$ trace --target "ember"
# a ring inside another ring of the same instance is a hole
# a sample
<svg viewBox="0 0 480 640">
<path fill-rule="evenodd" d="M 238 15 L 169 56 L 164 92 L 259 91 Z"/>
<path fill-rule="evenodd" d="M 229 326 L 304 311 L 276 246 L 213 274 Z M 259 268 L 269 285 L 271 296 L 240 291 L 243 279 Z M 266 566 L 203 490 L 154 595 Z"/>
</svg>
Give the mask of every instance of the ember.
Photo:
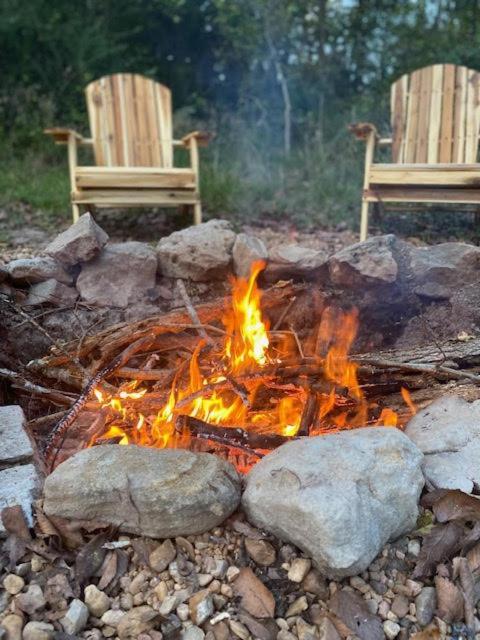
<svg viewBox="0 0 480 640">
<path fill-rule="evenodd" d="M 293 330 L 271 330 L 262 312 L 261 301 L 262 294 L 256 282 L 265 264 L 259 262 L 254 264 L 249 280 L 241 278 L 232 280 L 232 299 L 222 318 L 225 329 L 219 338 L 211 339 L 203 330 L 188 360 L 181 360 L 164 403 L 153 413 L 152 408 L 162 396 L 159 383 L 147 386 L 146 381 L 134 380 L 123 384 L 113 396 L 104 388 L 94 389 L 97 406 L 106 416 L 106 427 L 89 439 L 90 446 L 110 440 L 123 444 L 131 443 L 154 447 L 183 447 L 202 448 L 206 441 L 216 449 L 243 454 L 236 462 L 239 468 L 247 468 L 266 452 L 288 439 L 374 424 L 389 426 L 398 425 L 397 413 L 387 407 L 380 411 L 378 404 L 367 401 L 357 378 L 358 365 L 349 359 L 349 353 L 359 327 L 357 310 L 345 311 L 329 306 L 323 311 L 317 332 L 314 354 L 306 356 L 301 342 Z M 402 395 L 413 414 L 414 408 L 407 391 L 403 388 Z"/>
</svg>

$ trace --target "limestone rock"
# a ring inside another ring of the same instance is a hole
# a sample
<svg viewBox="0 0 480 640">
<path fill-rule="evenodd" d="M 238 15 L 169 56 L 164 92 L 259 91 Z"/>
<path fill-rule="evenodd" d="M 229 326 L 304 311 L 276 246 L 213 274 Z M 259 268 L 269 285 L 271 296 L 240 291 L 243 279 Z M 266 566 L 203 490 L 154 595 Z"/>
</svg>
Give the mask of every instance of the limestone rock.
<svg viewBox="0 0 480 640">
<path fill-rule="evenodd" d="M 240 277 L 248 278 L 251 272 L 252 264 L 258 261 L 265 261 L 268 257 L 268 252 L 266 247 L 262 240 L 254 236 L 251 236 L 244 233 L 237 234 L 232 253 L 233 261 L 233 270 L 235 274 Z"/>
<path fill-rule="evenodd" d="M 11 465 L 26 462 L 31 460 L 34 454 L 33 444 L 25 429 L 25 417 L 22 408 L 17 405 L 0 407 L 0 466 Z"/>
<path fill-rule="evenodd" d="M 70 266 L 80 263 L 86 262 L 97 256 L 108 241 L 108 236 L 96 223 L 90 213 L 86 213 L 81 216 L 77 222 L 72 225 L 65 231 L 61 233 L 46 247 L 45 252 L 50 256 L 57 260 L 62 264 Z"/>
<path fill-rule="evenodd" d="M 330 278 L 335 285 L 350 289 L 361 287 L 395 283 L 398 272 L 398 266 L 392 250 L 396 240 L 394 235 L 385 235 L 370 238 L 365 241 L 347 247 L 334 254 L 329 260 Z"/>
<path fill-rule="evenodd" d="M 480 487 L 480 467 L 478 463 L 480 452 L 480 400 L 470 403 L 455 395 L 445 395 L 418 412 L 408 423 L 405 430 L 406 434 L 424 454 L 422 468 L 428 484 L 434 488 L 459 489 L 468 493 Z"/>
<path fill-rule="evenodd" d="M 100 618 L 109 609 L 111 600 L 109 596 L 94 585 L 90 584 L 85 589 L 85 595 L 84 599 L 91 615 Z"/>
<path fill-rule="evenodd" d="M 25 626 L 23 630 L 23 640 L 53 640 L 55 636 L 55 627 L 51 624 L 39 621 L 29 621 Z"/>
<path fill-rule="evenodd" d="M 278 247 L 272 251 L 269 260 L 265 273 L 265 277 L 267 281 L 276 281 L 282 279 L 294 278 L 317 279 L 327 272 L 327 255 L 324 251 L 307 248 L 297 244 L 290 244 Z"/>
<path fill-rule="evenodd" d="M 235 234 L 231 227 L 230 223 L 224 220 L 210 220 L 210 221 L 175 232 L 159 241 L 157 248 L 159 271 L 166 277 L 189 279 L 200 282 L 223 278 L 227 275 L 231 261 L 233 247 L 235 240 Z"/>
<path fill-rule="evenodd" d="M 334 578 L 353 575 L 364 570 L 387 542 L 414 528 L 418 512 L 418 500 L 424 481 L 421 469 L 422 454 L 402 432 L 394 428 L 371 427 L 295 441 L 283 445 L 259 461 L 248 474 L 242 503 L 250 521 L 260 528 L 265 529 L 282 539 L 295 544 L 307 554 L 322 573 Z"/>
<path fill-rule="evenodd" d="M 47 280 L 52 279 L 67 285 L 72 284 L 73 280 L 72 276 L 67 272 L 63 266 L 51 257 L 35 257 L 31 258 L 25 258 L 13 260 L 6 265 L 5 268 L 9 278 L 15 285 L 32 284 L 43 282 Z"/>
<path fill-rule="evenodd" d="M 27 306 L 38 306 L 44 304 L 51 304 L 55 306 L 73 306 L 78 297 L 78 293 L 76 289 L 65 285 L 53 279 L 49 279 L 44 282 L 32 285 L 29 290 L 27 298 L 24 304 Z"/>
<path fill-rule="evenodd" d="M 153 570 L 159 573 L 163 572 L 174 559 L 175 559 L 177 551 L 170 539 L 167 539 L 150 553 L 149 558 L 149 564 Z"/>
<path fill-rule="evenodd" d="M 142 633 L 146 632 L 154 627 L 158 618 L 158 612 L 149 606 L 146 605 L 133 608 L 124 615 L 118 624 L 117 631 L 120 640 L 136 640 Z"/>
<path fill-rule="evenodd" d="M 414 292 L 421 297 L 434 300 L 449 299 L 460 287 L 478 282 L 480 274 L 480 248 L 476 246 L 458 242 L 450 242 L 427 247 L 420 247 L 412 248 L 410 266 L 414 280 Z"/>
<path fill-rule="evenodd" d="M 33 526 L 32 507 L 34 500 L 38 498 L 41 490 L 41 481 L 36 469 L 33 464 L 25 464 L 0 470 L 0 512 L 5 506 L 21 505 L 29 526 Z M 0 537 L 5 536 L 6 532 L 3 525 L 0 520 Z"/>
<path fill-rule="evenodd" d="M 70 604 L 65 616 L 61 619 L 61 623 L 65 632 L 72 635 L 76 635 L 85 628 L 89 615 L 88 607 L 79 599 L 74 599 Z"/>
<path fill-rule="evenodd" d="M 15 603 L 18 608 L 29 615 L 32 615 L 36 612 L 44 608 L 46 604 L 46 600 L 42 590 L 38 584 L 32 583 L 29 586 L 26 592 L 18 594 L 15 598 Z"/>
<path fill-rule="evenodd" d="M 83 450 L 59 465 L 45 482 L 44 513 L 74 519 L 101 521 L 119 526 L 121 530 L 151 537 L 166 538 L 179 535 L 188 535 L 203 532 L 219 524 L 237 508 L 240 498 L 240 479 L 234 467 L 217 456 L 205 453 L 194 453 L 183 450 L 145 448 L 137 446 L 105 445 Z"/>
<path fill-rule="evenodd" d="M 156 280 L 157 261 L 154 250 L 144 243 L 133 241 L 115 245 L 109 246 L 96 258 L 83 266 L 77 281 L 77 288 L 83 300 L 90 304 L 97 306 L 108 306 L 124 308 L 144 297 L 154 288 Z"/>
</svg>

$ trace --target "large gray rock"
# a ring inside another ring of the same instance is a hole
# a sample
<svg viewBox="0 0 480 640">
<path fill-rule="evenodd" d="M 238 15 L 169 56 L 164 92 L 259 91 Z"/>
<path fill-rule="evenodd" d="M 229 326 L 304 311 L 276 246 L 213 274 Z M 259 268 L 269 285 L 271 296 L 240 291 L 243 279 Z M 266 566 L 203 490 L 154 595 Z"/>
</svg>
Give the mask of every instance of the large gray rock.
<svg viewBox="0 0 480 640">
<path fill-rule="evenodd" d="M 190 279 L 196 281 L 205 281 L 224 278 L 227 274 L 231 263 L 232 251 L 236 236 L 229 222 L 222 220 L 212 220 L 174 233 L 169 236 L 161 239 L 157 246 L 158 263 L 160 272 L 165 276 L 175 278 Z"/>
<path fill-rule="evenodd" d="M 32 442 L 25 429 L 25 417 L 22 408 L 17 405 L 0 407 L 0 468 L 32 460 L 34 453 Z"/>
<path fill-rule="evenodd" d="M 82 299 L 92 305 L 118 307 L 124 308 L 144 297 L 155 287 L 156 280 L 157 262 L 155 251 L 144 243 L 133 241 L 106 247 L 98 257 L 83 266 L 77 281 L 76 285 Z"/>
<path fill-rule="evenodd" d="M 427 407 L 421 410 L 410 420 L 405 429 L 406 434 L 424 454 L 422 466 L 427 483 L 433 488 L 459 489 L 468 493 L 480 489 L 480 400 L 470 403 L 455 395 L 446 395 L 434 401 Z"/>
<path fill-rule="evenodd" d="M 80 263 L 86 262 L 98 255 L 107 242 L 109 237 L 103 229 L 97 225 L 90 213 L 84 213 L 76 223 L 72 225 L 65 231 L 61 233 L 46 247 L 45 252 L 49 255 L 65 265 L 74 265 Z"/>
<path fill-rule="evenodd" d="M 424 483 L 421 467 L 422 453 L 399 429 L 384 427 L 369 427 L 323 436 L 302 439 L 283 445 L 257 463 L 248 474 L 242 503 L 250 521 L 284 540 L 295 544 L 311 557 L 319 570 L 332 578 L 341 578 L 359 573 L 367 567 L 388 540 L 394 539 L 414 528 L 418 512 L 418 499 Z"/>
<path fill-rule="evenodd" d="M 31 286 L 24 304 L 27 306 L 38 306 L 44 304 L 50 304 L 56 306 L 72 306 L 76 301 L 78 297 L 78 293 L 76 289 L 65 285 L 54 279 L 50 279 L 43 282 L 38 283 Z"/>
<path fill-rule="evenodd" d="M 12 467 L 0 470 L 0 513 L 4 507 L 17 505 L 21 506 L 29 525 L 33 527 L 32 504 L 39 497 L 41 489 L 41 479 L 34 465 L 32 464 L 26 464 Z M 1 520 L 0 523 L 0 537 L 5 536 L 6 532 Z"/>
<path fill-rule="evenodd" d="M 164 538 L 201 533 L 219 524 L 237 508 L 240 498 L 240 479 L 233 466 L 217 456 L 206 453 L 194 453 L 183 450 L 145 448 L 132 445 L 104 445 L 83 450 L 59 465 L 46 480 L 44 506 L 45 514 L 73 519 L 100 521 L 118 526 L 123 531 L 153 537 Z"/>
<path fill-rule="evenodd" d="M 327 255 L 324 251 L 311 249 L 297 244 L 289 244 L 275 248 L 271 253 L 265 274 L 267 281 L 276 281 L 280 279 L 295 278 L 316 278 L 323 272 L 327 272 Z"/>
<path fill-rule="evenodd" d="M 254 236 L 251 236 L 244 233 L 240 233 L 236 237 L 232 252 L 234 273 L 239 277 L 248 278 L 251 272 L 251 268 L 254 263 L 258 261 L 265 261 L 268 257 L 268 252 L 266 247 L 262 240 Z"/>
<path fill-rule="evenodd" d="M 51 257 L 34 257 L 32 258 L 25 258 L 14 260 L 8 263 L 5 268 L 11 281 L 15 284 L 34 284 L 46 281 L 46 280 L 53 279 L 64 284 L 68 285 L 72 284 L 73 280 L 72 276 L 67 272 L 63 266 Z"/>
<path fill-rule="evenodd" d="M 329 260 L 330 277 L 333 283 L 339 287 L 352 288 L 390 284 L 396 281 L 398 272 L 398 266 L 392 251 L 396 241 L 395 235 L 390 235 L 373 237 L 345 248 L 334 254 Z"/>
<path fill-rule="evenodd" d="M 410 266 L 414 280 L 414 292 L 421 297 L 434 300 L 449 299 L 462 286 L 478 282 L 480 275 L 480 248 L 476 246 L 457 242 L 450 242 L 427 247 L 412 248 Z"/>
</svg>

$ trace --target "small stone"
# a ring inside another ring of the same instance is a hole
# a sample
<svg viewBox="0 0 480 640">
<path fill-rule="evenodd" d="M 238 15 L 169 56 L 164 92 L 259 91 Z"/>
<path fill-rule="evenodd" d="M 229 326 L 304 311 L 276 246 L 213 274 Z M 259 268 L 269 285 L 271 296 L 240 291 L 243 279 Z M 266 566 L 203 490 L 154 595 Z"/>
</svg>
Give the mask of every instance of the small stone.
<svg viewBox="0 0 480 640">
<path fill-rule="evenodd" d="M 113 627 L 107 625 L 102 628 L 102 632 L 103 636 L 107 638 L 112 637 L 116 634 L 116 629 Z"/>
<path fill-rule="evenodd" d="M 86 625 L 89 616 L 89 612 L 87 606 L 83 602 L 78 599 L 74 599 L 70 604 L 65 616 L 61 619 L 61 623 L 65 632 L 74 635 L 83 630 Z"/>
<path fill-rule="evenodd" d="M 89 610 L 90 614 L 98 618 L 100 618 L 110 607 L 110 597 L 102 591 L 98 589 L 95 585 L 91 584 L 85 588 L 84 600 Z"/>
<path fill-rule="evenodd" d="M 229 599 L 233 597 L 233 590 L 231 586 L 227 584 L 222 584 L 221 587 L 221 594 Z"/>
<path fill-rule="evenodd" d="M 383 628 L 386 636 L 388 640 L 392 640 L 397 637 L 401 629 L 400 625 L 395 622 L 393 622 L 389 620 L 388 620 L 383 623 Z"/>
<path fill-rule="evenodd" d="M 391 611 L 399 618 L 403 618 L 408 614 L 409 610 L 409 602 L 407 598 L 403 595 L 396 595 L 392 603 L 391 607 Z"/>
<path fill-rule="evenodd" d="M 7 593 L 11 595 L 15 595 L 21 592 L 25 584 L 24 579 L 15 574 L 8 574 L 3 581 L 3 585 Z"/>
<path fill-rule="evenodd" d="M 168 588 L 165 582 L 163 581 L 156 586 L 154 590 L 155 594 L 160 602 L 164 602 L 163 601 L 168 595 Z"/>
<path fill-rule="evenodd" d="M 425 626 L 430 623 L 437 605 L 436 589 L 433 587 L 424 587 L 416 598 L 415 601 L 416 611 L 416 615 L 418 622 L 421 626 Z"/>
<path fill-rule="evenodd" d="M 163 635 L 164 640 L 176 640 L 179 638 L 181 629 L 182 629 L 182 624 L 178 618 L 178 617 L 171 613 L 167 621 L 161 624 L 161 631 Z"/>
<path fill-rule="evenodd" d="M 83 635 L 84 639 L 87 640 L 102 640 L 103 635 L 100 629 L 99 629 L 93 628 L 95 629 L 90 629 L 85 631 Z"/>
<path fill-rule="evenodd" d="M 350 585 L 361 593 L 364 594 L 368 593 L 370 591 L 370 587 L 369 586 L 361 577 L 357 576 L 354 576 L 350 578 Z"/>
<path fill-rule="evenodd" d="M 188 620 L 189 616 L 189 608 L 188 604 L 184 603 L 182 603 L 177 607 L 176 612 L 177 615 L 180 620 L 184 622 L 184 621 Z"/>
<path fill-rule="evenodd" d="M 82 262 L 88 261 L 95 257 L 101 250 L 108 240 L 108 236 L 96 223 L 90 213 L 84 213 L 76 223 L 72 225 L 65 231 L 60 234 L 46 247 L 45 252 L 49 255 L 65 265 L 73 265 Z"/>
<path fill-rule="evenodd" d="M 183 632 L 181 636 L 182 640 L 202 640 L 205 638 L 205 634 L 203 630 L 199 627 L 195 625 L 192 625 Z"/>
<path fill-rule="evenodd" d="M 177 607 L 179 603 L 177 594 L 168 596 L 163 600 L 159 609 L 160 614 L 165 617 L 169 614 Z"/>
<path fill-rule="evenodd" d="M 145 573 L 141 572 L 135 576 L 130 584 L 128 591 L 133 595 L 134 595 L 140 592 L 146 583 L 147 579 Z"/>
<path fill-rule="evenodd" d="M 256 563 L 262 566 L 270 566 L 276 561 L 276 552 L 273 546 L 268 542 L 264 540 L 258 540 L 250 538 L 245 538 L 245 547 L 248 554 Z"/>
<path fill-rule="evenodd" d="M 37 306 L 45 304 L 50 304 L 56 306 L 73 306 L 78 297 L 78 293 L 76 289 L 65 285 L 53 279 L 49 279 L 44 282 L 32 285 L 29 290 L 28 295 L 25 301 L 25 306 Z"/>
<path fill-rule="evenodd" d="M 289 606 L 284 617 L 288 618 L 294 616 L 300 615 L 304 611 L 308 610 L 308 602 L 305 595 L 298 598 Z"/>
<path fill-rule="evenodd" d="M 228 568 L 228 564 L 226 560 L 220 559 L 215 559 L 214 566 L 210 572 L 213 577 L 223 579 L 225 576 Z"/>
<path fill-rule="evenodd" d="M 15 603 L 21 610 L 29 615 L 31 615 L 45 607 L 46 601 L 41 587 L 37 584 L 30 584 L 26 592 L 18 594 L 15 598 Z"/>
<path fill-rule="evenodd" d="M 147 632 L 155 626 L 158 614 L 154 609 L 146 605 L 133 608 L 123 616 L 117 627 L 117 632 L 120 640 L 137 640 L 141 633 Z"/>
<path fill-rule="evenodd" d="M 230 566 L 227 570 L 226 575 L 227 581 L 231 583 L 232 582 L 237 578 L 240 573 L 240 569 L 238 567 L 234 566 Z"/>
<path fill-rule="evenodd" d="M 405 585 L 408 590 L 411 597 L 415 597 L 420 593 L 422 589 L 422 585 L 418 582 L 410 579 L 406 579 Z"/>
<path fill-rule="evenodd" d="M 288 579 L 294 582 L 299 583 L 303 581 L 307 574 L 310 570 L 311 566 L 311 560 L 306 558 L 295 558 L 292 562 L 290 568 L 288 572 Z"/>
<path fill-rule="evenodd" d="M 289 631 L 285 630 L 280 630 L 278 634 L 277 635 L 277 640 L 297 640 L 297 638 L 294 634 Z"/>
<path fill-rule="evenodd" d="M 124 615 L 126 615 L 124 611 L 118 610 L 107 610 L 101 617 L 101 621 L 106 625 L 115 629 L 117 628 Z"/>
<path fill-rule="evenodd" d="M 213 579 L 213 576 L 209 574 L 198 574 L 197 577 L 198 578 L 199 586 L 204 587 L 211 583 Z"/>
<path fill-rule="evenodd" d="M 122 593 L 120 596 L 120 608 L 125 611 L 126 611 L 130 610 L 133 606 L 133 598 L 132 594 L 128 593 Z"/>
<path fill-rule="evenodd" d="M 250 636 L 249 629 L 248 631 L 247 627 L 238 621 L 234 620 L 229 620 L 229 625 L 231 632 L 242 640 L 248 640 Z"/>
<path fill-rule="evenodd" d="M 8 614 L 1 622 L 1 627 L 6 630 L 6 640 L 22 640 L 22 630 L 24 622 L 22 616 L 15 614 Z"/>
<path fill-rule="evenodd" d="M 170 539 L 166 539 L 165 541 L 150 553 L 149 560 L 150 567 L 154 570 L 160 573 L 164 571 L 175 558 L 177 552 L 175 547 Z"/>
<path fill-rule="evenodd" d="M 409 554 L 414 557 L 418 557 L 421 547 L 419 540 L 415 539 L 411 539 L 413 540 L 409 540 L 407 549 Z"/>
<path fill-rule="evenodd" d="M 388 614 L 390 610 L 390 604 L 386 600 L 382 600 L 379 605 L 378 612 L 378 613 L 382 619 L 387 619 Z"/>
<path fill-rule="evenodd" d="M 304 579 L 302 583 L 302 587 L 304 591 L 314 594 L 319 596 L 320 599 L 327 599 L 329 595 L 328 587 L 325 580 L 317 570 L 311 569 L 307 574 Z"/>
<path fill-rule="evenodd" d="M 212 596 L 209 590 L 205 589 L 194 594 L 188 601 L 191 618 L 195 625 L 200 625 L 207 621 L 214 613 L 214 608 Z"/>
<path fill-rule="evenodd" d="M 191 542 L 186 538 L 178 535 L 175 539 L 176 546 L 181 550 L 195 563 L 195 550 Z"/>
<path fill-rule="evenodd" d="M 317 636 L 315 626 L 309 625 L 302 617 L 298 617 L 296 621 L 296 629 L 297 635 L 299 640 L 315 640 Z"/>
<path fill-rule="evenodd" d="M 24 627 L 22 636 L 23 640 L 53 640 L 55 633 L 55 627 L 51 624 L 39 621 L 30 621 Z"/>
<path fill-rule="evenodd" d="M 133 597 L 133 605 L 136 606 L 142 605 L 145 601 L 145 596 L 143 592 L 138 592 L 140 593 L 136 593 Z"/>
</svg>

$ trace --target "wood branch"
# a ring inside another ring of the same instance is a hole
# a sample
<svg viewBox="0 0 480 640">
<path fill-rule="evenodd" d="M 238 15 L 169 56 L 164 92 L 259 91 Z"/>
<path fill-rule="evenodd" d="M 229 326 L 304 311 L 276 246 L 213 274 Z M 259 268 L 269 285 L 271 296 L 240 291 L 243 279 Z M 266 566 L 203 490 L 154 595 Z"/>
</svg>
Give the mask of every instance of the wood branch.
<svg viewBox="0 0 480 640">
<path fill-rule="evenodd" d="M 206 332 L 194 307 L 189 296 L 184 283 L 182 279 L 177 279 L 176 284 L 178 290 L 181 296 L 185 306 L 193 323 L 197 325 L 196 330 L 200 337 L 204 339 L 206 342 L 211 343 L 212 341 Z"/>
<path fill-rule="evenodd" d="M 440 378 L 469 379 L 480 384 L 480 376 L 463 370 L 457 370 L 441 365 L 435 365 L 405 362 L 401 362 L 393 360 L 387 360 L 379 358 L 362 359 L 362 364 L 367 364 L 384 369 L 392 369 L 424 373 Z"/>
<path fill-rule="evenodd" d="M 309 436 L 311 427 L 315 424 L 319 407 L 319 399 L 317 393 L 309 393 L 306 399 L 302 413 L 299 429 L 297 435 L 300 436 Z"/>
<path fill-rule="evenodd" d="M 69 406 L 73 405 L 76 398 L 66 393 L 63 393 L 54 389 L 47 388 L 32 382 L 19 373 L 4 368 L 0 368 L 0 377 L 10 380 L 16 388 L 22 389 L 32 394 L 47 398 L 57 404 Z"/>
</svg>

